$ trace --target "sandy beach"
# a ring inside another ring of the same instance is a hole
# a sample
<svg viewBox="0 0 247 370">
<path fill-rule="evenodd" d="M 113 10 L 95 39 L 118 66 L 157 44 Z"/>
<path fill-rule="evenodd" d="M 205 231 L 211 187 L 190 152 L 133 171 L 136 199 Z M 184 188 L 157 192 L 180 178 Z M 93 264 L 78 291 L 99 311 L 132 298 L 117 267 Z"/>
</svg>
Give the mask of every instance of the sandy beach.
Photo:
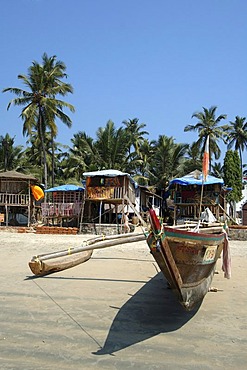
<svg viewBox="0 0 247 370">
<path fill-rule="evenodd" d="M 217 288 L 218 292 L 209 292 L 199 308 L 191 312 L 184 311 L 167 285 L 144 241 L 94 251 L 91 259 L 82 265 L 43 277 L 35 278 L 30 271 L 28 263 L 34 255 L 78 246 L 93 235 L 37 235 L 33 233 L 20 234 L 9 232 L 0 232 L 1 244 L 1 255 L 0 364 L 2 370 L 9 369 L 34 370 L 55 369 L 151 369 L 246 369 L 247 359 L 247 283 L 247 242 L 237 241 L 230 241 L 232 259 L 232 276 L 230 280 L 224 278 L 221 268 L 221 260 L 218 261 L 218 274 L 214 275 L 213 286 Z"/>
</svg>

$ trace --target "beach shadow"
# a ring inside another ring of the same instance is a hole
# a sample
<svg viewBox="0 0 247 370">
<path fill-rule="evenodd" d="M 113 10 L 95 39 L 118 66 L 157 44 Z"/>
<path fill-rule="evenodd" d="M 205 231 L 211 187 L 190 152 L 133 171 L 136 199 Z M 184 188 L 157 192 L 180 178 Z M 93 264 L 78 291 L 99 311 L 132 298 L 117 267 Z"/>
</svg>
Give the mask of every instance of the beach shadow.
<svg viewBox="0 0 247 370">
<path fill-rule="evenodd" d="M 96 352 L 91 352 L 95 355 L 104 355 L 108 354 L 112 355 L 116 352 L 153 337 L 159 334 L 175 331 L 179 329 L 194 317 L 201 305 L 198 305 L 194 310 L 187 312 L 178 301 L 176 296 L 172 290 L 168 288 L 167 282 L 162 273 L 160 272 L 148 281 L 133 281 L 137 283 L 145 284 L 134 295 L 130 295 L 130 298 L 121 308 L 112 306 L 109 307 L 118 311 L 112 323 L 103 347 Z M 104 280 L 114 282 L 134 282 L 131 280 L 98 279 L 92 278 L 71 278 L 59 276 L 49 275 L 41 278 L 50 279 L 95 280 Z M 27 280 L 36 280 L 37 276 L 27 277 Z"/>
<path fill-rule="evenodd" d="M 84 278 L 78 277 L 69 277 L 59 276 L 55 276 L 53 275 L 57 272 L 51 272 L 51 273 L 43 275 L 31 276 L 27 276 L 24 280 L 24 281 L 40 279 L 53 280 L 63 280 L 82 281 L 92 281 L 111 282 L 120 283 L 118 282 L 125 283 L 136 283 L 143 284 L 148 283 L 144 280 L 138 280 L 122 279 L 102 278 L 94 278 L 82 277 Z"/>
<path fill-rule="evenodd" d="M 167 283 L 161 271 L 147 283 L 128 300 L 119 310 L 112 323 L 103 347 L 92 354 L 99 355 L 111 354 L 137 343 L 141 342 L 159 334 L 177 330 L 187 323 L 198 311 L 199 306 L 190 312 L 185 311 L 178 301 L 172 290 L 167 288 Z"/>
<path fill-rule="evenodd" d="M 24 280 L 34 280 L 38 278 L 52 279 L 79 280 L 95 280 L 117 282 L 132 282 L 144 284 L 134 295 L 130 295 L 130 298 L 121 308 L 112 306 L 109 307 L 118 311 L 111 325 L 103 347 L 96 352 L 91 352 L 95 355 L 104 355 L 108 354 L 112 355 L 116 352 L 153 337 L 159 334 L 175 331 L 179 329 L 194 317 L 200 307 L 200 304 L 193 310 L 188 312 L 182 307 L 173 291 L 169 288 L 166 280 L 161 272 L 148 281 L 137 281 L 129 280 L 71 277 L 49 275 L 45 276 L 34 276 L 28 277 Z"/>
</svg>

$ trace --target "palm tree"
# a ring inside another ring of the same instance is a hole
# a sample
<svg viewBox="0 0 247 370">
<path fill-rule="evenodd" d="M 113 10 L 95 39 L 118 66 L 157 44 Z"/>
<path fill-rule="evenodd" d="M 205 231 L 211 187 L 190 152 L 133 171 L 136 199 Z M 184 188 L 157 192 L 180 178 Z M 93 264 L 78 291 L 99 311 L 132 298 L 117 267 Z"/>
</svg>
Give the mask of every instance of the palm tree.
<svg viewBox="0 0 247 370">
<path fill-rule="evenodd" d="M 224 166 L 219 162 L 215 162 L 213 166 L 212 164 L 212 169 L 211 174 L 216 177 L 219 178 L 223 178 L 224 176 Z"/>
<path fill-rule="evenodd" d="M 38 178 L 42 179 L 42 169 L 43 158 L 41 150 L 40 152 L 41 142 L 39 138 L 34 130 L 29 137 L 27 141 L 28 146 L 25 151 L 25 155 L 27 159 L 25 162 L 25 168 L 28 168 L 30 172 Z M 46 156 L 47 172 L 48 174 L 47 179 L 50 184 L 54 185 L 53 180 L 54 175 L 58 176 L 57 175 L 57 169 L 59 165 L 58 159 L 62 156 L 62 144 L 55 142 L 51 132 L 46 131 L 44 137 L 45 146 L 46 150 Z"/>
<path fill-rule="evenodd" d="M 154 145 L 155 141 L 149 141 L 146 137 L 140 145 L 139 149 L 139 153 L 138 155 L 136 151 L 132 152 L 128 158 L 128 165 L 126 169 L 126 172 L 130 173 L 134 179 L 137 183 L 144 186 L 148 186 L 149 184 L 149 178 L 151 174 L 151 160 L 154 154 Z"/>
<path fill-rule="evenodd" d="M 65 73 L 66 69 L 66 65 L 61 61 L 57 61 L 55 56 L 49 58 L 46 53 L 43 56 L 43 61 L 44 69 L 46 74 L 47 82 L 47 88 L 51 87 L 50 94 L 55 98 L 57 94 L 64 96 L 68 94 L 73 92 L 73 89 L 71 85 L 60 80 L 64 78 L 67 78 L 67 74 Z M 65 114 L 64 114 L 62 110 L 57 115 L 57 106 L 50 110 L 50 118 L 47 124 L 50 126 L 51 136 L 52 158 L 52 186 L 54 186 L 55 162 L 55 145 L 54 140 L 57 134 L 57 127 L 55 123 L 55 118 L 58 117 L 66 126 L 70 128 L 72 126 L 72 122 L 70 118 Z M 74 107 L 72 107 L 72 111 L 74 111 Z"/>
<path fill-rule="evenodd" d="M 139 119 L 137 118 L 133 118 L 135 119 L 124 120 L 122 123 L 126 126 L 125 129 L 128 137 L 129 151 L 129 155 L 131 151 L 131 147 L 133 146 L 135 151 L 139 154 L 140 146 L 144 140 L 144 135 L 148 135 L 150 134 L 146 131 L 141 129 L 146 128 L 146 124 L 142 123 L 143 124 L 139 124 Z"/>
<path fill-rule="evenodd" d="M 21 167 L 21 162 L 23 155 L 23 146 L 19 145 L 20 146 L 14 146 L 14 144 L 15 138 L 11 138 L 9 134 L 6 134 L 5 137 L 1 136 L 0 137 L 0 169 L 5 171 L 16 170 L 20 167 Z"/>
<path fill-rule="evenodd" d="M 128 163 L 128 137 L 125 130 L 121 127 L 118 129 L 116 129 L 114 124 L 110 119 L 104 127 L 99 127 L 96 133 L 97 138 L 95 144 L 98 153 L 101 160 L 100 163 L 100 169 L 107 168 L 117 169 L 125 172 L 126 167 Z"/>
<path fill-rule="evenodd" d="M 78 133 L 74 134 L 74 136 L 71 140 L 72 144 L 72 148 L 69 148 L 68 152 L 61 164 L 61 167 L 64 173 L 65 178 L 70 179 L 72 176 L 76 178 L 76 181 L 80 181 L 83 176 L 83 172 L 89 171 L 93 171 L 98 169 L 100 161 L 99 155 L 95 146 L 95 142 L 92 137 L 88 136 L 85 132 L 79 131 Z"/>
<path fill-rule="evenodd" d="M 20 79 L 27 88 L 27 91 L 20 88 L 6 88 L 2 91 L 14 93 L 18 97 L 11 100 L 8 105 L 7 110 L 11 105 L 18 106 L 24 106 L 21 112 L 21 117 L 24 122 L 23 127 L 23 135 L 31 135 L 32 131 L 36 130 L 41 143 L 41 147 L 43 155 L 44 177 L 44 182 L 46 188 L 47 186 L 47 166 L 45 140 L 45 133 L 48 129 L 54 138 L 57 133 L 57 127 L 55 121 L 56 117 L 68 126 L 71 126 L 71 120 L 62 110 L 67 107 L 71 112 L 74 112 L 74 106 L 55 97 L 60 96 L 64 96 L 68 93 L 73 93 L 72 85 L 63 82 L 61 79 L 66 77 L 65 71 L 67 67 L 60 61 L 56 61 L 56 55 L 49 58 L 45 52 L 42 57 L 43 63 L 41 64 L 35 61 L 32 64 L 28 69 L 28 75 L 18 75 L 18 79 Z"/>
<path fill-rule="evenodd" d="M 242 158 L 242 153 L 247 147 L 247 124 L 246 119 L 247 118 L 243 117 L 236 116 L 234 122 L 230 121 L 230 125 L 225 125 L 225 130 L 226 134 L 225 134 L 227 142 L 228 142 L 227 146 L 227 150 L 230 150 L 234 145 L 234 149 L 238 151 L 240 159 L 241 167 L 241 172 L 243 167 Z"/>
<path fill-rule="evenodd" d="M 224 126 L 219 126 L 220 121 L 227 118 L 226 114 L 222 114 L 216 117 L 216 112 L 217 106 L 213 106 L 208 109 L 203 107 L 203 112 L 197 112 L 192 115 L 192 118 L 197 118 L 198 122 L 194 125 L 187 125 L 184 129 L 185 132 L 192 131 L 197 131 L 200 138 L 196 141 L 196 145 L 201 154 L 202 158 L 205 148 L 206 140 L 209 135 L 209 147 L 210 169 L 211 167 L 211 159 L 214 154 L 215 159 L 219 159 L 221 152 L 220 148 L 217 142 L 222 139 L 223 141 Z"/>
<path fill-rule="evenodd" d="M 173 137 L 168 137 L 164 135 L 160 135 L 157 141 L 154 146 L 154 154 L 151 161 L 152 175 L 151 177 L 152 185 L 156 185 L 157 187 L 161 189 L 166 187 L 170 179 L 177 177 L 184 174 L 185 155 L 188 149 L 189 145 L 187 144 L 176 144 Z"/>
<path fill-rule="evenodd" d="M 189 147 L 186 154 L 186 159 L 184 165 L 185 174 L 187 174 L 197 169 L 200 169 L 202 164 L 201 157 L 201 156 L 198 150 L 197 144 L 194 141 Z"/>
</svg>

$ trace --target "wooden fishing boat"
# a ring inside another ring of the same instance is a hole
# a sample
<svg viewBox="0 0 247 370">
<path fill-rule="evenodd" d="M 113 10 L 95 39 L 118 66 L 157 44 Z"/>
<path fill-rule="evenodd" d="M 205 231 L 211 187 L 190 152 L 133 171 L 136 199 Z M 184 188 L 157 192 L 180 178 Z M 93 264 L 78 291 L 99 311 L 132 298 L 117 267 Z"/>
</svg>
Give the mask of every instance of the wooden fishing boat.
<svg viewBox="0 0 247 370">
<path fill-rule="evenodd" d="M 212 228 L 208 231 L 204 231 L 194 232 L 167 226 L 168 227 L 162 227 L 154 211 L 150 209 L 150 214 L 151 230 L 148 236 L 147 241 L 151 252 L 153 256 L 168 282 L 170 286 L 177 295 L 180 302 L 186 310 L 191 310 L 195 305 L 200 303 L 209 290 L 214 274 L 217 260 L 220 256 L 224 246 L 227 242 L 226 234 L 222 228 Z"/>
</svg>

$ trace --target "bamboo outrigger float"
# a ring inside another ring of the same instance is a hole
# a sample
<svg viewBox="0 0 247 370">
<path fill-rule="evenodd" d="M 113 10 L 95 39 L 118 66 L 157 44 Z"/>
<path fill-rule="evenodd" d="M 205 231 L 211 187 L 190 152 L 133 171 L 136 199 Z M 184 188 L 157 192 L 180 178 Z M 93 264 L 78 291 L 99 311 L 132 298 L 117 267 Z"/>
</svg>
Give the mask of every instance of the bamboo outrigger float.
<svg viewBox="0 0 247 370">
<path fill-rule="evenodd" d="M 195 305 L 200 303 L 210 288 L 216 267 L 216 263 L 221 254 L 223 247 L 227 247 L 227 237 L 222 227 L 220 232 L 218 228 L 211 228 L 210 231 L 204 231 L 194 232 L 167 226 L 168 227 L 162 227 L 154 211 L 150 210 L 151 231 L 147 239 L 150 250 L 153 256 L 171 287 L 178 297 L 180 302 L 186 310 L 191 310 Z"/>
<path fill-rule="evenodd" d="M 70 254 L 70 250 L 66 250 L 66 255 L 62 256 L 56 255 L 49 257 L 49 255 L 44 255 L 34 256 L 30 262 L 29 261 L 29 266 L 33 274 L 37 276 L 43 276 L 52 273 L 61 271 L 78 265 L 90 259 L 93 252 L 92 250 L 79 252 L 75 254 Z"/>
<path fill-rule="evenodd" d="M 116 245 L 145 240 L 145 235 L 142 233 L 132 233 L 128 234 L 123 234 L 107 236 L 102 236 L 90 239 L 84 242 L 83 246 L 75 248 L 71 248 L 61 251 L 51 253 L 47 254 L 43 254 L 32 257 L 31 261 L 29 262 L 29 266 L 33 274 L 37 276 L 41 276 L 55 272 L 61 271 L 78 265 L 89 260 L 91 257 L 94 249 L 99 249 L 109 247 Z"/>
</svg>

